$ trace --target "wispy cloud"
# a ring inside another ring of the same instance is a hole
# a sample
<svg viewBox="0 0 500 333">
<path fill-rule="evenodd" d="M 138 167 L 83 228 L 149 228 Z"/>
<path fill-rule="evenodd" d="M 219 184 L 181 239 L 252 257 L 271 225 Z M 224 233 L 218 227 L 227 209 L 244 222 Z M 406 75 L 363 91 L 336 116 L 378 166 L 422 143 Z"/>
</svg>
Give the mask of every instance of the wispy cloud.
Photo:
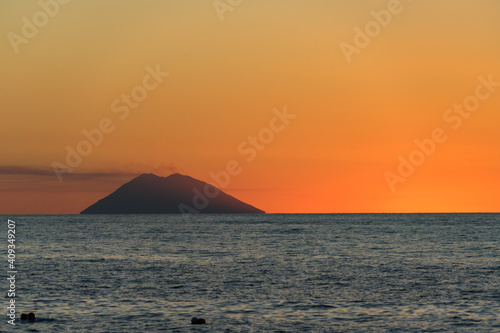
<svg viewBox="0 0 500 333">
<path fill-rule="evenodd" d="M 15 176 L 23 176 L 50 177 L 54 177 L 54 173 L 52 169 L 38 167 L 34 167 L 18 166 L 10 165 L 12 166 L 0 166 L 0 176 L 4 175 Z M 138 172 L 106 171 L 97 171 L 95 172 L 74 172 L 67 175 L 68 178 L 72 180 L 93 180 L 98 178 L 121 177 L 132 177 L 141 174 Z"/>
<path fill-rule="evenodd" d="M 151 168 L 151 172 L 159 175 L 172 173 L 176 173 L 178 170 L 178 169 L 174 164 L 170 163 L 171 164 L 160 164 Z"/>
</svg>

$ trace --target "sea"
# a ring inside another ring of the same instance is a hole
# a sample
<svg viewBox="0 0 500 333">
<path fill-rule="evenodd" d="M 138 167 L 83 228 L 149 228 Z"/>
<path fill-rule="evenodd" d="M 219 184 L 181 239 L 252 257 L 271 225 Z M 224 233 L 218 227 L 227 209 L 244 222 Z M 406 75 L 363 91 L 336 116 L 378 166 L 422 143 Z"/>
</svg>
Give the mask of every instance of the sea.
<svg viewBox="0 0 500 333">
<path fill-rule="evenodd" d="M 3 251 L 3 321 L 0 325 L 1 332 L 500 332 L 500 214 L 458 214 L 303 214 L 201 215 L 2 215 Z M 14 266 L 8 267 L 8 219 L 15 222 L 15 258 Z M 15 326 L 8 322 L 9 304 L 15 299 Z M 15 276 L 15 297 L 9 297 L 10 279 L 11 274 Z M 21 313 L 35 313 L 35 321 L 20 320 Z M 192 317 L 205 319 L 206 325 L 191 325 Z"/>
</svg>

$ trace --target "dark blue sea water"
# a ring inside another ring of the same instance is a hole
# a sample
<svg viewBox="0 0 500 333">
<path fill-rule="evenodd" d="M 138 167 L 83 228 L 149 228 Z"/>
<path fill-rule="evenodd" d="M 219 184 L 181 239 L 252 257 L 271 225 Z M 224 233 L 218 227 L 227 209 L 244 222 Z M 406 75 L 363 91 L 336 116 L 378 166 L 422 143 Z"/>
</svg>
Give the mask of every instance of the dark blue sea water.
<svg viewBox="0 0 500 333">
<path fill-rule="evenodd" d="M 500 214 L 332 214 L 322 215 L 200 215 L 189 221 L 174 215 L 129 215 L 3 216 L 4 262 L 3 266 L 4 294 L 3 311 L 6 315 L 9 300 L 7 296 L 7 218 L 16 221 L 16 314 L 35 312 L 37 319 L 32 323 L 16 321 L 15 328 L 8 324 L 5 314 L 0 331 L 40 332 L 389 332 L 500 332 Z M 207 325 L 190 325 L 193 316 L 206 318 Z"/>
</svg>

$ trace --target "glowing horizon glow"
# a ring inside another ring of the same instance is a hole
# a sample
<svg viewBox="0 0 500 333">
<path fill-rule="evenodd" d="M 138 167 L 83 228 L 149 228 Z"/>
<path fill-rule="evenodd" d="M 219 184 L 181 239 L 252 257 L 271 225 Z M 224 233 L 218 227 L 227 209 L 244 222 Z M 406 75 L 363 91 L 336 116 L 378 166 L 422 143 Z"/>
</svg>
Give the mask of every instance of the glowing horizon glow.
<svg viewBox="0 0 500 333">
<path fill-rule="evenodd" d="M 268 213 L 405 212 L 499 212 L 498 193 L 500 186 L 500 86 L 494 89 L 456 129 L 442 118 L 446 111 L 475 93 L 480 77 L 500 82 L 498 22 L 500 2 L 492 0 L 399 1 L 400 10 L 347 61 L 340 43 L 356 44 L 356 26 L 363 32 L 367 24 L 375 21 L 374 14 L 396 4 L 395 0 L 350 2 L 321 0 L 310 3 L 294 0 L 283 3 L 261 0 L 246 1 L 223 13 L 223 21 L 210 0 L 202 4 L 194 1 L 84 1 L 61 1 L 34 35 L 14 48 L 8 33 L 23 36 L 24 16 L 29 21 L 43 9 L 39 2 L 1 2 L 0 7 L 1 62 L 0 105 L 3 126 L 0 132 L 0 214 L 76 214 L 142 172 L 166 176 L 176 171 L 206 182 L 213 182 L 210 173 L 225 170 L 229 161 L 238 161 L 242 170 L 221 190 Z M 67 146 L 77 149 L 79 142 L 89 139 L 81 132 L 100 128 L 103 119 L 111 119 L 101 140 L 61 183 L 55 175 L 24 173 L 1 168 L 11 166 L 51 172 L 54 160 L 66 166 Z M 384 175 L 389 171 L 397 175 L 400 155 L 407 159 L 417 147 L 415 141 L 429 139 L 434 128 L 442 128 L 447 137 L 404 182 L 397 182 L 393 192 Z M 273 131 L 273 138 L 248 162 L 249 154 L 242 154 L 239 146 L 270 126 L 274 108 L 296 115 L 281 131 Z M 146 96 L 139 101 L 125 102 L 123 95 Z M 169 75 L 154 78 L 156 68 Z"/>
</svg>

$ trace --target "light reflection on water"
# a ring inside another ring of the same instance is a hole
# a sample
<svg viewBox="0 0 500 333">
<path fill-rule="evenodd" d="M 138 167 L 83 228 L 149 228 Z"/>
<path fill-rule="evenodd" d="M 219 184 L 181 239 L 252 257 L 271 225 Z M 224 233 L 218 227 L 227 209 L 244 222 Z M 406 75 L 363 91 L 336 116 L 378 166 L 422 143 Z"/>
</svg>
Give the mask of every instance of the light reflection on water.
<svg viewBox="0 0 500 333">
<path fill-rule="evenodd" d="M 431 330 L 452 331 L 500 331 L 500 297 L 499 214 L 339 214 L 335 215 L 219 215 L 197 216 L 192 222 L 185 222 L 181 216 L 170 215 L 92 216 L 9 216 L 17 222 L 18 268 L 17 313 L 33 311 L 38 315 L 36 323 L 21 323 L 21 330 L 113 332 L 134 331 L 173 331 L 240 332 L 285 331 L 296 332 L 319 331 L 387 331 L 422 332 Z M 189 325 L 192 316 L 206 317 L 208 325 L 202 327 Z"/>
</svg>

